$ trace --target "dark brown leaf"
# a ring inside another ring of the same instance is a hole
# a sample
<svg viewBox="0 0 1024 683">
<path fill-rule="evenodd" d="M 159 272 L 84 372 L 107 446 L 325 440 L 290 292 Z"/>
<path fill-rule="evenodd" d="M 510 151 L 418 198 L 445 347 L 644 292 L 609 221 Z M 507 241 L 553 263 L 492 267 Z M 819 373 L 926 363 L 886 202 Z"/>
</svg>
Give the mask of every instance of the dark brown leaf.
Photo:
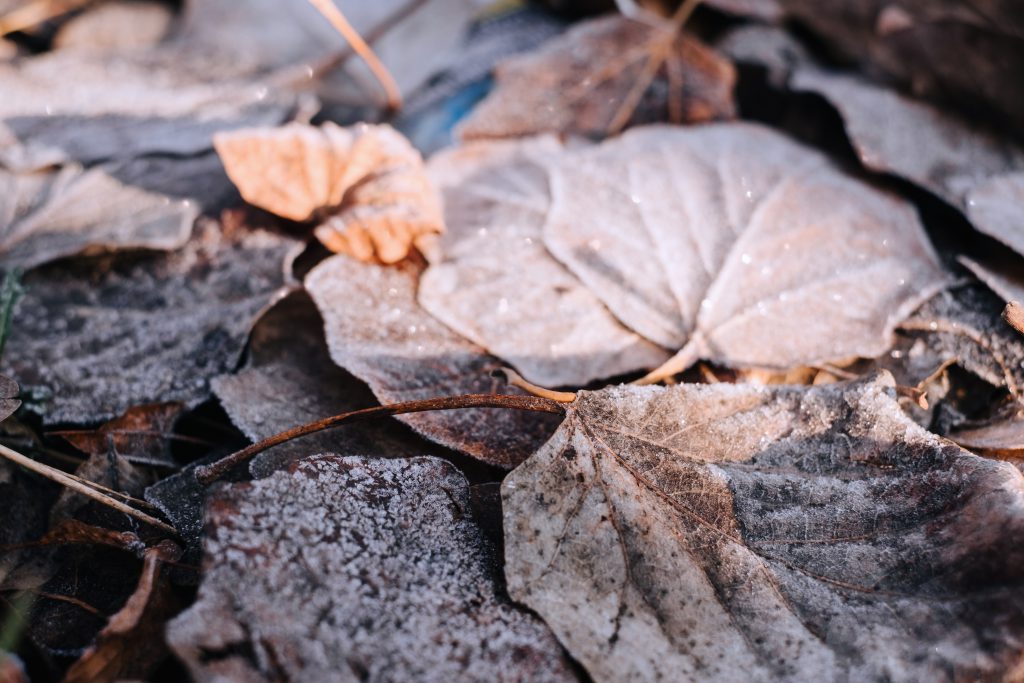
<svg viewBox="0 0 1024 683">
<path fill-rule="evenodd" d="M 554 638 L 542 623 L 498 594 L 491 562 L 492 551 L 473 521 L 466 481 L 450 464 L 436 458 L 374 459 L 320 456 L 300 461 L 290 473 L 279 472 L 250 484 L 236 484 L 220 490 L 209 507 L 205 575 L 196 604 L 170 624 L 167 638 L 198 680 L 229 679 L 235 680 L 502 681 L 573 681 L 575 677 Z"/>
<path fill-rule="evenodd" d="M 181 403 L 164 403 L 133 407 L 117 418 L 105 423 L 95 430 L 74 430 L 54 431 L 49 434 L 61 437 L 77 449 L 91 456 L 118 455 L 133 463 L 174 467 L 175 463 L 168 450 L 174 437 L 174 424 L 183 411 Z"/>
<path fill-rule="evenodd" d="M 872 381 L 807 388 L 725 385 L 652 388 L 629 386 L 581 393 L 554 438 L 503 483 L 508 585 L 511 595 L 537 611 L 596 681 L 648 680 L 757 681 L 779 680 L 935 681 L 1012 679 L 1024 656 L 1018 636 L 1024 623 L 1024 480 L 1013 466 L 972 455 L 910 422 L 896 404 L 891 377 L 882 375 Z"/>
</svg>

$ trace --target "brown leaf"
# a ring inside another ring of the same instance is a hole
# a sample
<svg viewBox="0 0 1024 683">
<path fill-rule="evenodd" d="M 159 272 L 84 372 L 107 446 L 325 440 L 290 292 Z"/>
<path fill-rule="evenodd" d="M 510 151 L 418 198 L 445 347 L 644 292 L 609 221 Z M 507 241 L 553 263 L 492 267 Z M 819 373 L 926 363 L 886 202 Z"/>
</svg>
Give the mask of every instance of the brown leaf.
<svg viewBox="0 0 1024 683">
<path fill-rule="evenodd" d="M 984 455 L 1010 461 L 1024 472 L 1024 416 L 1018 412 L 1008 416 L 1002 416 L 988 423 L 957 430 L 950 434 L 949 438 L 963 447 Z"/>
<path fill-rule="evenodd" d="M 6 418 L 15 413 L 21 405 L 22 402 L 18 398 L 20 391 L 18 383 L 6 376 L 0 374 L 0 421 L 6 420 Z"/>
<path fill-rule="evenodd" d="M 825 157 L 764 128 L 745 124 L 711 124 L 688 129 L 657 126 L 635 129 L 598 146 L 565 154 L 552 173 L 552 204 L 544 231 L 545 244 L 625 325 L 663 347 L 683 350 L 656 374 L 681 371 L 700 357 L 735 366 L 787 367 L 813 365 L 854 356 L 876 356 L 890 347 L 893 326 L 947 281 L 912 205 L 841 174 Z"/>
<path fill-rule="evenodd" d="M 340 254 L 320 263 L 306 278 L 305 285 L 323 317 L 328 347 L 334 362 L 368 384 L 382 404 L 441 396 L 474 393 L 494 393 L 498 386 L 489 374 L 504 363 L 451 331 L 419 307 L 415 297 L 421 267 L 408 261 L 389 267 L 361 263 Z M 429 439 L 499 467 L 511 468 L 523 460 L 550 435 L 556 423 L 552 415 L 515 411 L 476 409 L 403 415 L 398 418 Z"/>
<path fill-rule="evenodd" d="M 174 437 L 174 424 L 183 411 L 183 405 L 179 403 L 161 403 L 132 407 L 120 416 L 105 423 L 95 430 L 74 430 L 52 431 L 50 435 L 59 436 L 79 450 L 91 456 L 118 455 L 133 463 L 177 467 L 169 452 L 169 446 Z"/>
<path fill-rule="evenodd" d="M 62 257 L 83 253 L 117 249 L 173 249 L 182 246 L 187 240 L 198 211 L 193 202 L 186 200 L 173 201 L 165 194 L 143 190 L 123 183 L 110 173 L 115 169 L 94 168 L 86 170 L 74 164 L 57 170 L 17 174 L 0 170 L 0 265 L 6 269 L 17 268 L 27 269 Z"/>
<path fill-rule="evenodd" d="M 503 483 L 508 585 L 511 595 L 537 611 L 596 681 L 698 679 L 704 681 L 829 680 L 900 681 L 1009 680 L 1019 668 L 1022 656 L 1018 635 L 1024 624 L 1024 550 L 1018 540 L 1024 529 L 1024 479 L 1008 464 L 979 458 L 913 424 L 898 407 L 887 374 L 870 381 L 808 388 L 682 385 L 665 388 L 627 386 L 580 394 L 554 438 Z"/>
<path fill-rule="evenodd" d="M 649 59 L 657 54 L 666 57 L 633 112 L 627 112 L 630 125 L 663 121 L 692 123 L 734 117 L 735 109 L 732 92 L 736 76 L 731 64 L 692 36 L 677 34 L 667 25 L 653 25 L 614 15 L 583 22 L 534 52 L 508 60 L 496 69 L 496 88 L 458 128 L 462 138 L 514 137 L 543 132 L 573 133 L 603 136 L 616 126 L 622 105 L 628 102 L 630 92 L 641 80 Z"/>
<path fill-rule="evenodd" d="M 1011 301 L 1004 310 L 1003 317 L 1015 330 L 1024 334 L 1024 307 L 1019 301 Z"/>
<path fill-rule="evenodd" d="M 418 299 L 427 311 L 463 336 L 515 366 L 528 380 L 544 386 L 581 386 L 598 379 L 658 366 L 668 358 L 666 352 L 623 327 L 586 288 L 545 250 L 541 231 L 551 206 L 547 166 L 562 155 L 562 146 L 551 136 L 518 141 L 475 142 L 440 153 L 431 159 L 428 171 L 443 193 L 447 231 L 439 243 L 444 256 L 424 271 Z"/>
<path fill-rule="evenodd" d="M 138 404 L 179 401 L 192 407 L 209 397 L 208 380 L 234 367 L 254 318 L 277 294 L 285 281 L 284 269 L 301 245 L 292 239 L 240 226 L 227 231 L 211 221 L 201 220 L 191 241 L 182 250 L 167 254 L 129 254 L 81 260 L 34 269 L 23 278 L 27 291 L 16 308 L 9 341 L 5 349 L 3 371 L 48 401 L 34 408 L 45 412 L 46 423 L 92 423 L 113 418 Z"/>
<path fill-rule="evenodd" d="M 444 231 L 440 202 L 424 170 L 422 158 L 406 139 L 389 126 L 360 125 L 345 129 L 328 122 L 319 128 L 297 123 L 273 129 L 244 129 L 216 135 L 213 141 L 229 175 L 247 202 L 289 219 L 303 221 L 317 218 L 322 221 L 314 233 L 332 252 L 350 254 L 366 262 L 376 258 L 387 264 L 405 259 L 416 240 L 425 235 Z"/>
<path fill-rule="evenodd" d="M 174 13 L 167 5 L 152 1 L 137 1 L 115 0 L 99 4 L 72 18 L 61 26 L 54 38 L 53 45 L 55 49 L 132 50 L 152 47 L 161 41 L 170 29 L 174 18 Z"/>
<path fill-rule="evenodd" d="M 213 389 L 234 424 L 254 442 L 295 426 L 333 415 L 376 405 L 378 400 L 363 383 L 333 363 L 324 340 L 323 322 L 314 304 L 304 293 L 296 293 L 281 301 L 262 317 L 251 334 L 247 365 L 236 373 L 215 378 L 212 383 Z M 416 436 L 404 425 L 390 417 L 352 427 L 344 427 L 314 434 L 287 442 L 260 454 L 249 467 L 255 477 L 264 477 L 311 453 L 329 452 L 344 455 L 373 455 L 384 453 L 400 458 L 430 452 L 430 444 Z"/>
<path fill-rule="evenodd" d="M 135 591 L 120 610 L 112 616 L 97 637 L 95 645 L 87 649 L 65 674 L 64 683 L 104 683 L 147 676 L 168 651 L 163 638 L 165 621 L 176 610 L 176 602 L 170 585 L 161 574 L 161 564 L 176 561 L 180 555 L 180 549 L 170 541 L 163 541 L 158 545 L 145 551 L 142 571 Z"/>
<path fill-rule="evenodd" d="M 466 481 L 450 464 L 436 458 L 374 459 L 319 456 L 299 462 L 290 473 L 281 472 L 249 484 L 231 485 L 217 492 L 208 512 L 205 572 L 197 603 L 169 625 L 168 640 L 197 679 L 263 680 L 484 681 L 569 681 L 576 680 L 558 645 L 538 618 L 514 606 L 497 591 L 495 575 L 489 565 L 494 553 L 473 521 Z"/>
<path fill-rule="evenodd" d="M 1024 259 L 1010 252 L 1005 252 L 997 254 L 982 254 L 973 258 L 961 255 L 957 261 L 973 273 L 976 277 L 1007 302 L 1024 300 Z"/>
</svg>

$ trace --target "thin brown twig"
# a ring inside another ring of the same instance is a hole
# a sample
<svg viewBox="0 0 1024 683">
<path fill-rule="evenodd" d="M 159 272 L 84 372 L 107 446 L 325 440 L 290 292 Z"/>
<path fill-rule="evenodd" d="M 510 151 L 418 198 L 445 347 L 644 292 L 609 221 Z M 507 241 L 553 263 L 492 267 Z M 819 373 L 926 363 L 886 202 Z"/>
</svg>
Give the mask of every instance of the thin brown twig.
<svg viewBox="0 0 1024 683">
<path fill-rule="evenodd" d="M 362 58 L 380 84 L 385 93 L 387 108 L 392 111 L 400 109 L 402 105 L 402 97 L 394 78 L 360 34 L 353 28 L 344 15 L 330 0 L 308 0 L 317 9 L 348 43 L 356 54 Z"/>
<path fill-rule="evenodd" d="M 492 408 L 554 413 L 558 414 L 565 413 L 562 404 L 551 399 L 542 397 L 492 394 L 470 394 L 448 397 L 441 397 L 374 407 L 337 415 L 295 427 L 262 440 L 208 465 L 197 467 L 195 471 L 196 480 L 203 485 L 207 485 L 225 475 L 232 469 L 263 451 L 296 438 L 331 428 L 345 423 L 362 421 L 395 415 L 420 412 L 475 408 Z"/>
<path fill-rule="evenodd" d="M 565 392 L 548 389 L 532 383 L 523 378 L 519 373 L 512 369 L 507 367 L 503 367 L 493 371 L 490 375 L 502 377 L 507 384 L 523 390 L 532 395 L 553 400 L 560 403 L 570 403 L 576 400 L 577 396 L 576 392 Z"/>
</svg>

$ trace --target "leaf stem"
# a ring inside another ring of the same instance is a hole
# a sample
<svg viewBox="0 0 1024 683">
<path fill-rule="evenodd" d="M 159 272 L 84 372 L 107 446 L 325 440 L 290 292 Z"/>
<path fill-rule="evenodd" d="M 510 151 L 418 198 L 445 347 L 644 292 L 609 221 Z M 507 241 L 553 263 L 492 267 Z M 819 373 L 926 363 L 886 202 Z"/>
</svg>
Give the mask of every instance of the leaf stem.
<svg viewBox="0 0 1024 683">
<path fill-rule="evenodd" d="M 264 439 L 208 465 L 197 467 L 195 473 L 196 481 L 205 486 L 220 478 L 236 466 L 247 461 L 262 451 L 299 437 L 328 429 L 341 424 L 362 421 L 395 415 L 432 411 L 477 408 L 496 408 L 561 414 L 565 412 L 562 404 L 547 397 L 487 394 L 468 394 L 458 396 L 442 397 L 385 405 L 344 413 L 295 427 Z"/>
</svg>

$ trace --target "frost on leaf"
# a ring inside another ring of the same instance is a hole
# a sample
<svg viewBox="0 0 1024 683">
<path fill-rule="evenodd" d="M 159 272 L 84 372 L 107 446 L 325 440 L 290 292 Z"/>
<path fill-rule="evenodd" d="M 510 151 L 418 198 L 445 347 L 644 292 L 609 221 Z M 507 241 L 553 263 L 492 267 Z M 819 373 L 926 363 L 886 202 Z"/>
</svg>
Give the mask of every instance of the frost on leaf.
<svg viewBox="0 0 1024 683">
<path fill-rule="evenodd" d="M 46 423 L 89 423 L 113 418 L 138 404 L 177 401 L 193 406 L 209 397 L 209 380 L 235 366 L 255 316 L 274 299 L 285 282 L 285 268 L 301 245 L 294 240 L 273 233 L 201 220 L 190 242 L 179 251 L 164 254 L 128 253 L 53 264 L 32 270 L 23 278 L 27 292 L 15 308 L 10 338 L 4 350 L 3 370 L 38 398 L 34 408 L 43 412 Z"/>
<path fill-rule="evenodd" d="M 215 378 L 212 384 L 215 393 L 234 424 L 254 442 L 299 425 L 334 415 L 376 405 L 377 401 L 365 384 L 334 364 L 329 355 L 324 338 L 323 322 L 315 306 L 304 293 L 295 293 L 278 303 L 259 320 L 251 335 L 246 366 L 236 372 Z M 417 437 L 404 425 L 390 417 L 316 433 L 292 440 L 261 453 L 249 466 L 255 477 L 265 476 L 311 453 L 330 452 L 341 455 L 373 455 L 384 453 L 394 456 L 421 455 L 430 451 L 430 445 Z"/>
<path fill-rule="evenodd" d="M 111 173 L 117 169 L 101 167 L 85 170 L 74 164 L 58 170 L 16 174 L 0 169 L 0 264 L 5 268 L 30 268 L 62 257 L 93 251 L 139 248 L 168 250 L 182 246 L 188 238 L 199 209 L 190 200 L 173 200 L 165 194 L 153 192 L 124 183 Z"/>
<path fill-rule="evenodd" d="M 858 356 L 874 357 L 888 349 L 894 325 L 947 281 L 911 204 L 843 175 L 823 156 L 763 127 L 743 124 L 710 124 L 693 128 L 654 126 L 631 130 L 615 140 L 565 155 L 552 174 L 552 205 L 544 231 L 545 245 L 629 327 L 662 347 L 683 350 L 672 362 L 675 373 L 701 357 L 735 366 L 794 367 Z"/>
<path fill-rule="evenodd" d="M 735 385 L 613 388 L 580 394 L 555 437 L 502 484 L 509 594 L 538 612 L 596 681 L 655 680 L 755 681 L 784 680 L 929 681 L 1002 680 L 1022 665 L 1019 631 L 1024 625 L 1024 479 L 1011 465 L 977 457 L 913 424 L 899 409 L 888 374 L 868 381 L 808 388 Z"/>
<path fill-rule="evenodd" d="M 216 135 L 213 141 L 229 175 L 247 202 L 288 219 L 302 221 L 317 219 L 316 236 L 329 250 L 354 256 L 360 260 L 393 263 L 405 258 L 418 239 L 444 230 L 440 201 L 426 174 L 422 158 L 404 137 L 388 125 L 361 125 L 346 129 L 329 122 L 318 128 L 296 122 L 280 128 L 244 129 Z"/>
<path fill-rule="evenodd" d="M 694 123 L 734 116 L 732 91 L 736 76 L 733 65 L 693 37 L 677 34 L 667 25 L 654 25 L 614 15 L 581 23 L 534 52 L 514 58 L 498 66 L 496 74 L 497 85 L 493 93 L 478 106 L 458 129 L 464 139 L 523 136 L 543 132 L 572 133 L 603 136 L 619 125 L 620 114 L 635 86 L 644 88 L 637 107 L 624 122 L 634 125 L 664 121 Z M 642 82 L 650 58 L 664 54 L 664 60 L 649 85 Z"/>
<path fill-rule="evenodd" d="M 169 625 L 169 642 L 198 680 L 393 681 L 575 681 L 559 645 L 539 619 L 515 606 L 499 593 L 490 563 L 494 553 L 473 520 L 466 480 L 450 464 L 436 458 L 374 459 L 319 456 L 299 462 L 290 473 L 280 472 L 257 482 L 229 486 L 216 493 L 208 511 L 204 577 L 196 604 Z"/>
<path fill-rule="evenodd" d="M 304 281 L 323 318 L 328 346 L 333 361 L 367 383 L 381 404 L 469 393 L 495 393 L 500 387 L 489 373 L 503 366 L 503 362 L 445 327 L 419 306 L 415 295 L 421 267 L 409 261 L 389 267 L 362 263 L 340 254 L 318 264 Z M 549 414 L 493 409 L 476 409 L 406 414 L 398 418 L 426 437 L 498 467 L 511 468 L 529 456 L 551 433 L 558 421 Z"/>
<path fill-rule="evenodd" d="M 418 299 L 425 309 L 454 330 L 515 366 L 528 380 L 544 386 L 583 386 L 594 380 L 658 366 L 668 357 L 663 350 L 622 326 L 578 280 L 545 250 L 541 233 L 550 205 L 547 165 L 558 159 L 563 147 L 552 137 L 541 137 L 520 141 L 474 142 L 434 156 L 428 170 L 443 194 L 447 231 L 439 243 L 444 256 L 423 273 Z"/>
</svg>

